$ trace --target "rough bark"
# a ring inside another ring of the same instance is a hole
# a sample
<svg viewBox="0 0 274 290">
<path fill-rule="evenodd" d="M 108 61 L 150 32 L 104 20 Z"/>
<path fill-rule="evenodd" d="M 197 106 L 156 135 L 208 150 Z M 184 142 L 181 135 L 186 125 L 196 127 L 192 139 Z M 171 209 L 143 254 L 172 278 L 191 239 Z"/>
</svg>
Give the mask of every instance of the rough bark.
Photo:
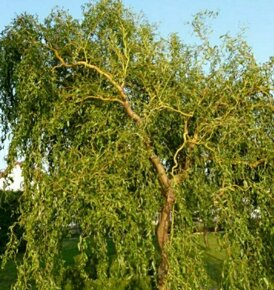
<svg viewBox="0 0 274 290">
<path fill-rule="evenodd" d="M 155 168 L 162 188 L 165 199 L 164 204 L 161 211 L 160 218 L 157 229 L 157 238 L 161 252 L 161 257 L 162 259 L 158 269 L 158 286 L 159 290 L 166 290 L 167 288 L 166 283 L 169 267 L 167 250 L 166 247 L 169 240 L 169 234 L 171 223 L 171 217 L 173 206 L 175 202 L 175 195 L 172 187 L 171 182 L 167 175 L 166 171 L 158 156 L 155 155 L 151 157 L 151 161 Z"/>
</svg>

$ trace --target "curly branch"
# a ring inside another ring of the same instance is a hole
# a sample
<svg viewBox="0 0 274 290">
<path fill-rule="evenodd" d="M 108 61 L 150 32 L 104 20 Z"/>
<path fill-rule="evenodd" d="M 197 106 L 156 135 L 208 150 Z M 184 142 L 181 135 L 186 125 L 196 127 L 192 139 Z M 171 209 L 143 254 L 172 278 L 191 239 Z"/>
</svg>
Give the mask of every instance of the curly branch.
<svg viewBox="0 0 274 290">
<path fill-rule="evenodd" d="M 177 157 L 179 153 L 185 146 L 187 142 L 188 130 L 188 123 L 186 119 L 184 126 L 183 143 L 177 150 L 174 155 L 173 159 L 175 164 L 172 168 L 172 173 L 171 173 L 174 178 L 174 172 L 177 167 L 178 167 L 178 164 Z"/>
<path fill-rule="evenodd" d="M 109 102 L 117 102 L 123 105 L 124 105 L 123 101 L 120 100 L 120 99 L 108 97 L 97 96 L 93 96 L 89 95 L 91 96 L 87 96 L 81 99 L 76 101 L 77 103 L 82 102 L 89 99 L 96 99 Z"/>
<path fill-rule="evenodd" d="M 71 64 L 66 63 L 65 60 L 64 60 L 56 49 L 52 47 L 48 47 L 54 52 L 56 58 L 60 61 L 61 64 L 60 65 L 55 67 L 61 67 L 59 66 L 67 67 L 84 66 L 91 69 L 96 71 L 97 72 L 101 75 L 105 77 L 118 91 L 123 100 L 126 100 L 127 98 L 122 86 L 121 86 L 116 82 L 111 74 L 103 70 L 97 66 L 89 63 L 86 61 L 77 61 Z"/>
<path fill-rule="evenodd" d="M 193 112 L 189 113 L 182 112 L 182 111 L 172 107 L 163 103 L 161 103 L 159 107 L 156 109 L 165 109 L 178 113 L 183 116 L 188 117 L 193 117 Z"/>
</svg>

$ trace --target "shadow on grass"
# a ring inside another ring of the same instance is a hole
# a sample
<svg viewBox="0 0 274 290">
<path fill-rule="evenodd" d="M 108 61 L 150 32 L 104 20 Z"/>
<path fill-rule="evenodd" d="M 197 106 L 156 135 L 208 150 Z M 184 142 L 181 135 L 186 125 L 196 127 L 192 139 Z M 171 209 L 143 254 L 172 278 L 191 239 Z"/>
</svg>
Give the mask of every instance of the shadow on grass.
<svg viewBox="0 0 274 290">
<path fill-rule="evenodd" d="M 221 283 L 221 278 L 223 263 L 223 261 L 218 259 L 215 257 L 209 254 L 205 254 L 204 257 L 204 262 L 205 268 L 209 277 L 210 277 L 211 283 L 211 287 L 214 288 L 219 287 Z"/>
<path fill-rule="evenodd" d="M 207 273 L 210 280 L 210 288 L 208 289 L 219 289 L 221 284 L 222 277 L 223 263 L 226 255 L 224 249 L 221 248 L 218 242 L 219 234 L 217 233 L 207 233 L 206 236 L 202 235 L 201 234 L 200 243 L 202 249 L 203 249 L 204 253 L 203 258 L 205 269 Z"/>
<path fill-rule="evenodd" d="M 221 279 L 221 275 L 223 266 L 223 262 L 225 258 L 225 253 L 223 249 L 221 249 L 218 243 L 218 234 L 210 233 L 207 237 L 207 242 L 205 243 L 202 235 L 199 243 L 201 247 L 204 251 L 204 265 L 211 283 L 210 284 L 210 290 L 216 289 L 220 289 Z M 78 238 L 70 238 L 63 241 L 63 247 L 62 256 L 65 262 L 68 267 L 75 265 L 75 259 L 79 253 L 77 246 Z M 16 267 L 14 262 L 10 261 L 6 265 L 5 269 L 0 271 L 0 290 L 7 290 L 11 289 L 11 285 L 15 282 L 16 278 Z M 133 289 L 139 289 L 138 287 Z"/>
<path fill-rule="evenodd" d="M 11 286 L 15 281 L 17 276 L 16 271 L 16 266 L 14 262 L 10 261 L 6 264 L 6 265 L 3 271 L 0 268 L 0 289 L 3 290 L 8 290 L 12 287 Z"/>
</svg>

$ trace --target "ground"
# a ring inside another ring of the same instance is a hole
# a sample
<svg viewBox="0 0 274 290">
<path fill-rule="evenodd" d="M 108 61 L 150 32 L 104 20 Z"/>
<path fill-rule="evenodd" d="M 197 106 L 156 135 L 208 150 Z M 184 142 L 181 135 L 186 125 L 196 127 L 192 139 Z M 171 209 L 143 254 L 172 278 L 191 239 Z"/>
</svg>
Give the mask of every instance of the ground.
<svg viewBox="0 0 274 290">
<path fill-rule="evenodd" d="M 224 258 L 224 251 L 220 249 L 215 233 L 211 233 L 206 236 L 206 240 L 202 234 L 201 237 L 201 246 L 205 249 L 204 260 L 208 274 L 211 279 L 211 289 L 218 289 L 218 285 L 220 284 L 222 267 L 223 262 Z M 0 290 L 9 290 L 11 286 L 14 282 L 16 278 L 16 270 L 14 262 L 9 262 L 6 266 L 4 270 L 0 270 Z M 79 239 L 73 238 L 65 240 L 64 245 L 63 256 L 68 264 L 72 264 L 74 260 L 74 256 L 76 256 L 78 251 L 77 248 L 77 240 Z M 20 259 L 20 256 L 17 258 Z"/>
</svg>

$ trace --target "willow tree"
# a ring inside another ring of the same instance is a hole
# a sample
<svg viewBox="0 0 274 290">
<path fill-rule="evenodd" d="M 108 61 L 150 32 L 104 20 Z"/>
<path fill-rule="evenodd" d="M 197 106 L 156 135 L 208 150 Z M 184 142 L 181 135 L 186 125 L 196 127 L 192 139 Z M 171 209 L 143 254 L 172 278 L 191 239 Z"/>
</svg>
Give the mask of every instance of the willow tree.
<svg viewBox="0 0 274 290">
<path fill-rule="evenodd" d="M 30 15 L 20 15 L 2 33 L 0 41 L 0 102 L 3 137 L 11 135 L 8 159 L 10 167 L 16 159 L 23 159 L 24 191 L 20 201 L 20 216 L 17 222 L 24 231 L 21 241 L 12 230 L 4 260 L 14 257 L 22 240 L 27 244 L 22 262 L 17 264 L 18 276 L 14 289 L 27 289 L 34 285 L 39 289 L 205 289 L 210 285 L 197 230 L 197 218 L 207 225 L 213 223 L 226 254 L 221 282 L 223 289 L 270 289 L 273 270 L 273 231 L 271 221 L 273 210 L 272 181 L 273 149 L 273 61 L 260 65 L 255 60 L 251 50 L 241 38 L 222 37 L 220 46 L 211 45 L 206 36 L 208 32 L 199 15 L 193 21 L 194 29 L 201 41 L 195 46 L 185 45 L 175 34 L 163 40 L 146 20 L 126 9 L 119 0 L 104 0 L 84 6 L 82 21 L 78 21 L 63 11 L 55 11 L 42 23 Z M 62 250 L 68 231 L 68 225 L 73 222 L 79 226 L 78 254 L 73 265 L 68 265 L 63 259 Z"/>
</svg>

